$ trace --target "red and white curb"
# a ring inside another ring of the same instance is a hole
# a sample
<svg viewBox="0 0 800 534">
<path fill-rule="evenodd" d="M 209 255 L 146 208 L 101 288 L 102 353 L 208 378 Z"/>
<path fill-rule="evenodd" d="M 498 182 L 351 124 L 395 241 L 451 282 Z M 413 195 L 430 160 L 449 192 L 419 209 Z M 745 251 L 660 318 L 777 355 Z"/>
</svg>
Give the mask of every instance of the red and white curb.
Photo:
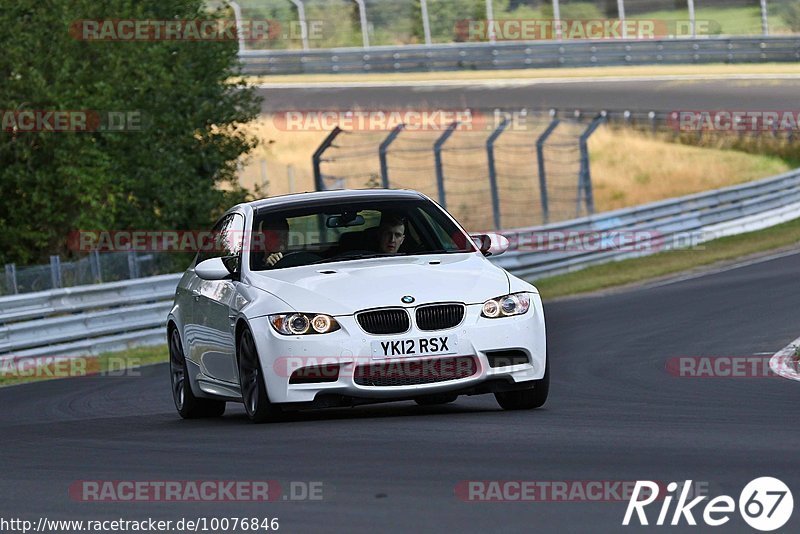
<svg viewBox="0 0 800 534">
<path fill-rule="evenodd" d="M 800 381 L 800 365 L 797 358 L 797 348 L 800 347 L 800 337 L 786 347 L 771 357 L 770 362 L 770 367 L 773 372 L 785 378 L 796 380 Z"/>
</svg>

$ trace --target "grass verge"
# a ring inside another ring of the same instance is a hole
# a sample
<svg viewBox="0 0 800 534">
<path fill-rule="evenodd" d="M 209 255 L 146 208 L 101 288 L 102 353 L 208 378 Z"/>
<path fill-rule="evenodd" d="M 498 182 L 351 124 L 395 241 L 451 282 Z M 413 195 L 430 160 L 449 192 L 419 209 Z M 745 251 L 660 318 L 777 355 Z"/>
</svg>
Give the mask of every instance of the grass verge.
<svg viewBox="0 0 800 534">
<path fill-rule="evenodd" d="M 65 360 L 57 360 L 52 357 L 45 356 L 36 358 L 17 358 L 0 362 L 0 387 L 24 383 L 62 378 L 85 376 L 131 376 L 130 370 L 139 367 L 150 364 L 160 363 L 168 361 L 168 351 L 166 345 L 159 345 L 133 348 L 125 351 L 106 353 L 96 356 L 86 356 Z"/>
<path fill-rule="evenodd" d="M 251 76 L 242 78 L 250 84 L 275 83 L 295 83 L 299 84 L 333 82 L 401 82 L 451 80 L 487 80 L 604 77 L 624 77 L 634 79 L 638 77 L 691 75 L 700 76 L 755 75 L 800 75 L 800 65 L 793 63 L 759 63 L 754 64 L 652 65 L 641 66 L 566 68 L 519 69 L 475 71 L 470 70 L 460 71 L 393 73 L 365 73 L 316 74 Z"/>
<path fill-rule="evenodd" d="M 596 291 L 641 282 L 693 269 L 800 244 L 800 218 L 773 227 L 753 232 L 721 238 L 702 244 L 703 249 L 692 249 L 669 251 L 648 256 L 593 266 L 577 272 L 554 276 L 531 281 L 537 286 L 544 300 Z"/>
</svg>

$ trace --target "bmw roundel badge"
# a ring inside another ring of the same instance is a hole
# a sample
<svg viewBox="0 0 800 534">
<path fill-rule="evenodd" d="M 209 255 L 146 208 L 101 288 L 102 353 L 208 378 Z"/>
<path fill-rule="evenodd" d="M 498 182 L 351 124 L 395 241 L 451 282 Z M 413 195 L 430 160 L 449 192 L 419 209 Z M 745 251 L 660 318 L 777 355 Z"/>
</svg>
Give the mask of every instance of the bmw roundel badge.
<svg viewBox="0 0 800 534">
<path fill-rule="evenodd" d="M 414 302 L 415 300 L 415 298 L 409 295 L 405 295 L 407 296 L 403 296 L 401 300 L 404 303 L 409 304 Z"/>
</svg>

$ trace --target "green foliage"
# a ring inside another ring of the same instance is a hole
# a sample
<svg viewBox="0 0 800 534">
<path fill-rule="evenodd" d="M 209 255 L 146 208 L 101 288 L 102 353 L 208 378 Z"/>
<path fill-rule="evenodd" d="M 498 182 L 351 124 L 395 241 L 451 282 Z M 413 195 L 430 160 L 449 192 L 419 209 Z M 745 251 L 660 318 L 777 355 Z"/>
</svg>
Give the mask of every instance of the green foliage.
<svg viewBox="0 0 800 534">
<path fill-rule="evenodd" d="M 779 16 L 783 18 L 784 21 L 791 31 L 796 32 L 800 31 L 800 1 L 792 1 L 778 4 L 775 10 Z"/>
<path fill-rule="evenodd" d="M 560 18 L 566 20 L 578 20 L 599 19 L 604 17 L 603 13 L 596 5 L 585 2 L 577 2 L 575 3 L 568 3 L 560 4 Z M 542 12 L 545 18 L 552 19 L 554 15 L 552 3 L 543 5 Z"/>
<path fill-rule="evenodd" d="M 200 0 L 41 0 L 37 2 L 14 0 L 0 8 L 0 26 L 20 30 L 0 32 L 0 110 L 95 110 L 139 113 L 143 119 L 142 131 L 112 132 L 59 132 L 17 133 L 0 131 L 0 224 L 0 262 L 41 263 L 51 254 L 67 254 L 66 239 L 70 230 L 123 229 L 206 229 L 223 209 L 247 196 L 236 180 L 237 159 L 255 146 L 256 141 L 245 134 L 240 125 L 254 118 L 260 109 L 252 90 L 228 81 L 237 71 L 237 45 L 235 41 L 212 42 L 162 41 L 132 42 L 81 41 L 70 35 L 70 24 L 81 19 L 207 19 L 216 15 L 206 12 Z"/>
</svg>

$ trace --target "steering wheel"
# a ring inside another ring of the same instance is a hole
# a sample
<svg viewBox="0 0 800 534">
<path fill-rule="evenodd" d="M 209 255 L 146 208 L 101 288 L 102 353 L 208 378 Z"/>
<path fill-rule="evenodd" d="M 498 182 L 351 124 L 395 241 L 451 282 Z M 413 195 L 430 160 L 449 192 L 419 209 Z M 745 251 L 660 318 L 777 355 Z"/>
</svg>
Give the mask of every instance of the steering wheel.
<svg viewBox="0 0 800 534">
<path fill-rule="evenodd" d="M 283 255 L 282 258 L 275 263 L 271 268 L 282 267 L 290 267 L 306 265 L 322 258 L 317 254 L 305 251 L 292 251 L 294 252 L 289 252 Z"/>
</svg>

